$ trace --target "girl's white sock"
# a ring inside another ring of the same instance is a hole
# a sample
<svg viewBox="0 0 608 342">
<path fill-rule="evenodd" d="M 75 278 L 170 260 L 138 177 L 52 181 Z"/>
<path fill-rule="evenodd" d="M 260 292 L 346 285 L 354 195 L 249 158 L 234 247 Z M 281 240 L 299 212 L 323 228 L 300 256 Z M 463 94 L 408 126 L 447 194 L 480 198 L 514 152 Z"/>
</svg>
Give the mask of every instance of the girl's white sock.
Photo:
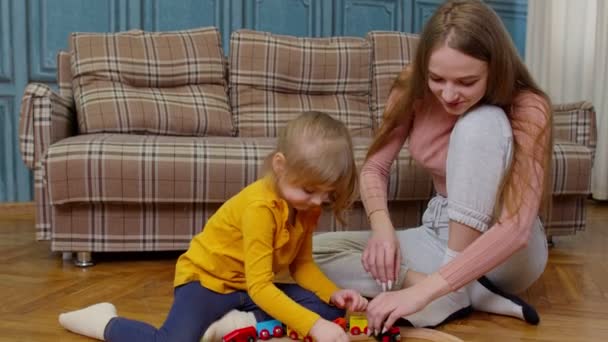
<svg viewBox="0 0 608 342">
<path fill-rule="evenodd" d="M 237 329 L 244 328 L 248 326 L 254 326 L 255 328 L 257 322 L 253 313 L 254 312 L 246 312 L 235 310 L 231 310 L 218 320 L 211 324 L 202 337 L 201 342 L 213 342 L 222 341 L 223 336 Z"/>
<path fill-rule="evenodd" d="M 110 319 L 117 316 L 116 307 L 110 303 L 100 303 L 78 310 L 60 314 L 58 323 L 66 329 L 75 333 L 100 340 L 104 341 L 104 330 Z"/>
</svg>

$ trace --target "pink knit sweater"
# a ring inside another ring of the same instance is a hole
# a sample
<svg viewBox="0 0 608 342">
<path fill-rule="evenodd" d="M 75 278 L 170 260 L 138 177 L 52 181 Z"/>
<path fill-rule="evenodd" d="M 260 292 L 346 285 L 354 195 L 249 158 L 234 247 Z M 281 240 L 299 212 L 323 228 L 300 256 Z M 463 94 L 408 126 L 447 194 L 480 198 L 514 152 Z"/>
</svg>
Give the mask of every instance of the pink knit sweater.
<svg viewBox="0 0 608 342">
<path fill-rule="evenodd" d="M 530 92 L 522 92 L 514 99 L 509 116 L 512 125 L 514 142 L 520 145 L 527 153 L 514 156 L 513 170 L 518 172 L 516 160 L 520 163 L 530 163 L 535 164 L 528 176 L 531 186 L 519 185 L 523 196 L 523 203 L 516 215 L 505 215 L 506 209 L 499 220 L 485 233 L 477 239 L 452 261 L 438 271 L 454 291 L 478 278 L 494 268 L 526 245 L 538 214 L 542 190 L 543 169 L 529 157 L 530 154 L 543 152 L 529 135 L 522 130 L 523 125 L 536 136 L 543 134 L 542 129 L 545 125 L 544 106 L 544 99 Z M 415 161 L 429 171 L 432 177 L 436 191 L 447 198 L 446 181 L 446 162 L 450 134 L 458 118 L 445 112 L 439 104 L 434 104 L 423 110 L 417 110 L 411 123 L 403 122 L 392 131 L 388 143 L 367 160 L 362 169 L 361 196 L 368 213 L 378 210 L 387 210 L 387 188 L 390 167 L 409 136 L 408 148 Z"/>
</svg>

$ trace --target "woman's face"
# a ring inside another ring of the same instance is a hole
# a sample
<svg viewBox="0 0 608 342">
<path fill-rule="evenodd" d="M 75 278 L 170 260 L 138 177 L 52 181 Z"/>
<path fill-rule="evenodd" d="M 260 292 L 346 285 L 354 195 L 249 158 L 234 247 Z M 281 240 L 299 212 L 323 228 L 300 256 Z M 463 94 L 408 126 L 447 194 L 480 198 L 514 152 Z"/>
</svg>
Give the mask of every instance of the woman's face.
<svg viewBox="0 0 608 342">
<path fill-rule="evenodd" d="M 428 85 L 431 91 L 448 113 L 455 115 L 462 115 L 479 102 L 484 97 L 487 88 L 488 68 L 487 63 L 469 56 L 444 44 L 444 45 L 436 49 L 430 56 L 428 68 Z"/>
</svg>

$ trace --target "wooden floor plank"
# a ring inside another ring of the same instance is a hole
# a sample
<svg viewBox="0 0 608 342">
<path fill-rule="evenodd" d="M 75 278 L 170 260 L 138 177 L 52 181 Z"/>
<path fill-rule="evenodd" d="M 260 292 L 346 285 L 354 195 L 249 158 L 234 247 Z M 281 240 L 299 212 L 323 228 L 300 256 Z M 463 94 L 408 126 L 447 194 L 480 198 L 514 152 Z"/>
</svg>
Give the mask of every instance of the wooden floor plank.
<svg viewBox="0 0 608 342">
<path fill-rule="evenodd" d="M 122 253 L 105 255 L 99 258 L 97 266 L 83 270 L 61 260 L 61 255 L 50 252 L 49 243 L 34 241 L 33 211 L 26 205 L 4 206 L 0 207 L 0 321 L 0 341 L 92 341 L 66 331 L 56 322 L 59 312 L 77 309 L 100 301 L 110 301 L 116 305 L 121 315 L 146 321 L 157 326 L 162 323 L 171 304 L 174 264 L 179 253 Z M 540 326 L 530 326 L 516 319 L 476 312 L 469 317 L 443 326 L 441 330 L 467 341 L 608 341 L 608 204 L 589 201 L 588 206 L 588 226 L 586 231 L 573 236 L 555 238 L 556 247 L 551 250 L 548 265 L 542 277 L 529 289 L 521 295 L 536 306 L 541 316 Z"/>
</svg>

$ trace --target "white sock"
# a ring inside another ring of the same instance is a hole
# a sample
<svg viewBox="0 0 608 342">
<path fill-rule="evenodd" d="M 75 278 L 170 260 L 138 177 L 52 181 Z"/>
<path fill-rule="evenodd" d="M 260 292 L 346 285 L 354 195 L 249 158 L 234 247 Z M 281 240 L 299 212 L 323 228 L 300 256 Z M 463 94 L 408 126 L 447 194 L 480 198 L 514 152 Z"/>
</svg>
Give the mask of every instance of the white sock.
<svg viewBox="0 0 608 342">
<path fill-rule="evenodd" d="M 201 342 L 215 342 L 222 341 L 223 336 L 237 329 L 244 328 L 248 326 L 254 326 L 255 328 L 257 322 L 253 313 L 254 312 L 244 312 L 236 310 L 231 310 L 218 320 L 211 324 L 202 337 Z"/>
<path fill-rule="evenodd" d="M 475 281 L 468 285 L 466 287 L 474 309 L 490 313 L 510 316 L 518 318 L 535 325 L 539 323 L 539 317 L 535 309 L 530 305 L 517 296 L 503 292 L 497 287 L 486 277 L 482 277 L 477 281 Z"/>
<path fill-rule="evenodd" d="M 100 340 L 104 341 L 104 330 L 110 319 L 117 316 L 116 308 L 110 303 L 100 303 L 79 310 L 63 313 L 59 315 L 59 322 L 61 326 L 72 332 Z"/>
<path fill-rule="evenodd" d="M 471 310 L 469 297 L 465 289 L 462 288 L 434 300 L 423 309 L 411 315 L 403 317 L 415 327 L 434 327 L 438 325 L 469 314 Z M 459 253 L 448 248 L 442 262 L 442 266 L 446 264 L 456 257 Z"/>
</svg>

